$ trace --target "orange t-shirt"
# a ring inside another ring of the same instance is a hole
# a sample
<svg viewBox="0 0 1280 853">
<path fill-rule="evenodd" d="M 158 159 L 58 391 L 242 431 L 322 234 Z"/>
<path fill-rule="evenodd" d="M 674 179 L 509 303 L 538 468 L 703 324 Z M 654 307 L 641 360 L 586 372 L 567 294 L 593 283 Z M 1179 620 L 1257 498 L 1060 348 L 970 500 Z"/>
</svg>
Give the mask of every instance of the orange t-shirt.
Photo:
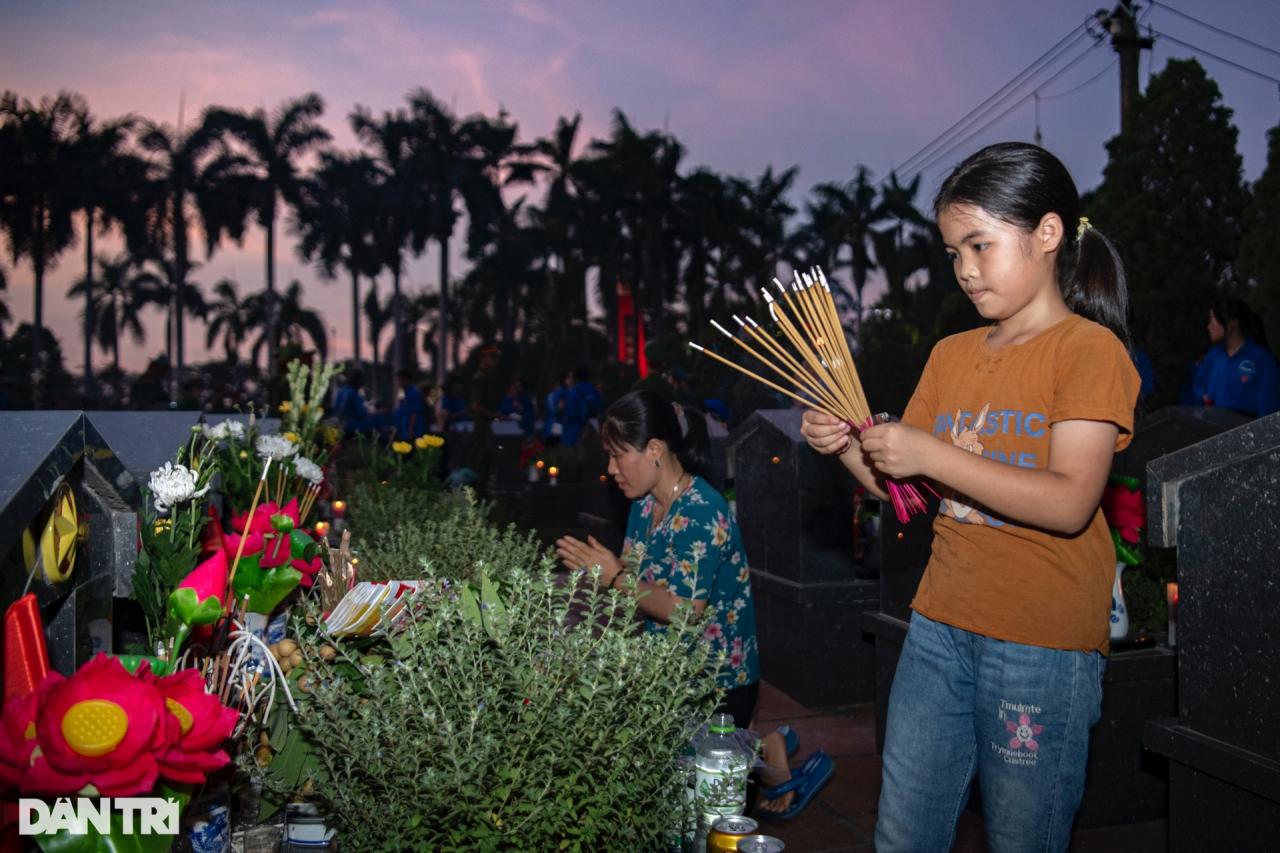
<svg viewBox="0 0 1280 853">
<path fill-rule="evenodd" d="M 1123 345 L 1109 329 L 1073 314 L 1026 342 L 993 351 L 986 344 L 989 326 L 948 337 L 935 345 L 902 421 L 978 454 L 1006 464 L 1042 469 L 1048 465 L 1051 425 L 1068 420 L 1106 421 L 1118 425 L 1117 451 L 1130 441 L 1140 379 Z M 1028 527 L 971 505 L 965 497 L 939 488 L 944 498 L 935 521 L 932 554 L 911 606 L 927 618 L 990 637 L 1041 647 L 1108 651 L 1110 598 L 1116 559 L 1112 541 L 1100 508 L 1084 531 L 1070 536 Z"/>
</svg>

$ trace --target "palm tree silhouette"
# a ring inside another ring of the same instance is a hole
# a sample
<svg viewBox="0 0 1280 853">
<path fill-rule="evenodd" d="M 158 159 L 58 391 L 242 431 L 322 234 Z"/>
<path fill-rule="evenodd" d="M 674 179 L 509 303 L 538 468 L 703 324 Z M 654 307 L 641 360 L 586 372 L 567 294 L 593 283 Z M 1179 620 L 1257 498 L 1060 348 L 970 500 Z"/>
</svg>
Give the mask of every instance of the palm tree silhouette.
<svg viewBox="0 0 1280 853">
<path fill-rule="evenodd" d="M 0 98 L 0 163 L 6 164 L 0 171 L 0 226 L 7 235 L 14 264 L 24 257 L 31 261 L 34 274 L 34 305 L 31 332 L 31 367 L 38 373 L 42 367 L 44 324 L 43 304 L 45 272 L 74 240 L 73 216 L 77 195 L 73 150 L 88 106 L 82 96 L 64 91 L 53 97 L 44 97 L 37 105 L 7 90 Z"/>
<path fill-rule="evenodd" d="M 235 138 L 249 153 L 250 170 L 241 188 L 248 196 L 248 205 L 266 234 L 266 287 L 265 292 L 267 371 L 269 379 L 275 376 L 277 369 L 275 352 L 278 338 L 274 260 L 277 216 L 281 200 L 297 207 L 301 182 L 296 161 L 331 138 L 329 133 L 315 121 L 323 114 L 323 101 L 318 94 L 312 93 L 282 103 L 270 118 L 262 108 L 249 113 L 222 108 L 211 108 L 205 115 L 205 123 L 217 132 L 224 132 Z"/>
<path fill-rule="evenodd" d="M 153 289 L 159 282 L 158 277 L 138 273 L 138 267 L 133 257 L 124 253 L 113 259 L 100 255 L 96 261 L 99 273 L 97 281 L 86 275 L 69 290 L 68 296 L 85 296 L 87 304 L 82 314 L 90 340 L 97 343 L 102 352 L 111 352 L 114 375 L 120 377 L 120 339 L 126 332 L 135 344 L 141 346 L 146 341 L 146 331 L 140 320 L 141 310 L 148 305 L 167 301 L 163 295 L 155 293 Z"/>
<path fill-rule="evenodd" d="M 433 197 L 429 213 L 429 233 L 440 246 L 440 289 L 436 373 L 438 382 L 443 382 L 450 348 L 449 245 L 459 214 L 454 203 L 461 197 L 468 219 L 468 242 L 473 247 L 490 240 L 490 230 L 501 220 L 504 206 L 499 190 L 500 170 L 505 159 L 512 154 L 517 129 L 501 111 L 495 120 L 478 114 L 460 121 L 426 89 L 420 88 L 409 94 L 410 114 L 413 128 L 411 140 L 420 170 Z"/>
<path fill-rule="evenodd" d="M 366 295 L 363 307 L 363 312 L 368 324 L 375 379 L 378 375 L 382 357 L 379 345 L 381 335 L 386 326 L 394 320 L 394 296 L 385 303 L 379 301 L 376 285 Z"/>
<path fill-rule="evenodd" d="M 0 299 L 0 340 L 4 340 L 4 328 L 8 323 L 12 322 L 12 316 L 6 299 Z M 7 277 L 3 268 L 0 268 L 0 291 L 5 291 L 7 288 Z"/>
<path fill-rule="evenodd" d="M 374 228 L 379 206 L 377 165 L 368 155 L 325 152 L 321 156 L 321 164 L 314 174 L 302 184 L 295 213 L 294 228 L 299 237 L 298 254 L 304 259 L 315 262 L 323 277 L 332 280 L 338 267 L 343 267 L 351 276 L 353 356 L 357 364 L 361 359 L 360 308 L 359 282 L 361 275 L 375 279 L 381 267 L 381 260 L 374 239 Z"/>
<path fill-rule="evenodd" d="M 213 285 L 214 300 L 208 304 L 208 322 L 206 332 L 206 348 L 212 349 L 221 336 L 227 365 L 237 364 L 239 348 L 252 329 L 251 305 L 239 297 L 235 280 L 224 278 Z"/>
<path fill-rule="evenodd" d="M 431 205 L 419 158 L 413 157 L 411 148 L 414 131 L 406 111 L 384 112 L 380 120 L 364 107 L 358 106 L 348 119 L 358 138 L 371 149 L 379 172 L 378 191 L 378 214 L 374 222 L 374 242 L 383 267 L 391 270 L 393 286 L 391 305 L 393 324 L 393 363 L 397 368 L 403 365 L 403 301 L 401 289 L 404 251 L 407 245 L 417 255 L 424 250 L 428 234 L 426 224 Z M 375 365 L 378 359 L 375 341 Z"/>
<path fill-rule="evenodd" d="M 187 262 L 182 269 L 183 278 L 179 278 L 178 262 L 170 258 L 151 257 L 144 260 L 141 271 L 132 279 L 139 293 L 136 304 L 140 308 L 150 304 L 166 310 L 166 351 L 170 366 L 180 359 L 183 342 L 180 325 L 187 314 L 202 320 L 207 316 L 207 306 L 199 282 L 192 280 L 189 275 L 201 266 L 198 262 Z M 177 383 L 181 381 L 181 371 L 171 371 L 171 401 L 176 400 Z"/>
<path fill-rule="evenodd" d="M 915 208 L 915 198 L 919 189 L 921 176 L 917 175 L 905 186 L 900 183 L 895 170 L 881 188 L 878 210 L 881 220 L 890 220 L 893 224 L 876 238 L 877 254 L 885 268 L 890 293 L 900 295 L 905 289 L 905 282 L 914 271 L 923 267 L 928 263 L 927 239 L 921 233 L 929 221 Z M 892 269 L 886 262 L 891 252 L 894 256 Z"/>
<path fill-rule="evenodd" d="M 206 122 L 189 131 L 147 121 L 137 142 L 148 158 L 148 181 L 144 198 L 148 237 L 153 263 L 167 278 L 163 289 L 171 299 L 169 324 L 170 384 L 171 401 L 175 399 L 185 364 L 184 310 L 203 305 L 202 295 L 187 293 L 189 272 L 196 265 L 189 259 L 188 228 L 198 219 L 205 235 L 206 256 L 212 255 L 224 235 L 240 243 L 248 210 L 246 160 L 228 149 L 217 130 Z"/>
<path fill-rule="evenodd" d="M 806 204 L 807 221 L 802 229 L 809 248 L 809 259 L 822 265 L 830 272 L 845 268 L 850 268 L 856 301 L 855 308 L 859 330 L 862 320 L 864 303 L 863 296 L 869 272 L 878 267 L 872 252 L 875 231 L 873 226 L 884 219 L 884 212 L 876 202 L 876 191 L 870 180 L 870 171 L 858 165 L 854 178 L 847 182 L 830 182 L 818 184 L 813 190 L 814 199 Z M 849 249 L 848 260 L 841 260 L 842 250 Z"/>
<path fill-rule="evenodd" d="M 124 228 L 130 250 L 145 251 L 145 230 L 141 213 L 144 207 L 139 196 L 145 185 L 146 164 L 137 156 L 124 150 L 123 146 L 138 122 L 131 116 L 100 123 L 96 122 L 86 109 L 80 116 L 81 126 L 73 151 L 78 193 L 77 206 L 83 214 L 85 273 L 81 283 L 85 302 L 82 314 L 84 334 L 84 365 L 83 382 L 85 399 L 91 399 L 96 393 L 92 365 L 92 345 L 96 329 L 103 330 L 95 315 L 99 302 L 94 293 L 94 245 L 96 232 L 109 233 L 113 225 L 119 224 Z"/>
<path fill-rule="evenodd" d="M 294 279 L 276 301 L 277 331 L 284 342 L 301 350 L 303 334 L 308 338 L 322 361 L 327 358 L 327 334 L 323 320 L 317 312 L 302 305 L 302 283 Z M 268 347 L 269 323 L 267 312 L 268 292 L 263 291 L 248 297 L 245 301 L 249 325 L 260 330 L 257 338 L 252 345 L 252 360 L 256 363 L 261 352 Z"/>
</svg>

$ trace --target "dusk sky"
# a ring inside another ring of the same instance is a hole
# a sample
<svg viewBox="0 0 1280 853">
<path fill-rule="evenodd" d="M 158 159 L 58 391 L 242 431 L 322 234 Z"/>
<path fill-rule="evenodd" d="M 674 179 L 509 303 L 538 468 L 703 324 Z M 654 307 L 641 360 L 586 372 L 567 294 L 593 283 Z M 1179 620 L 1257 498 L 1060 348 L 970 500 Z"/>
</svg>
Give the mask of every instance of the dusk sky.
<svg viewBox="0 0 1280 853">
<path fill-rule="evenodd" d="M 506 108 L 525 142 L 552 131 L 557 117 L 582 112 L 581 141 L 607 134 L 612 110 L 619 107 L 639 129 L 667 127 L 686 147 L 685 170 L 704 164 L 722 172 L 756 176 L 766 167 L 799 166 L 796 201 L 817 182 L 850 178 L 860 162 L 880 178 L 901 164 L 1056 44 L 1099 7 L 1099 0 L 932 0 L 851 0 L 844 2 L 689 0 L 682 2 L 376 2 L 262 2 L 145 2 L 44 0 L 24 3 L 0 0 L 0 87 L 34 100 L 65 88 L 83 93 L 98 118 L 131 113 L 176 124 L 181 101 L 189 123 L 208 105 L 272 109 L 283 100 L 315 90 L 326 101 L 325 121 L 340 148 L 356 147 L 345 118 L 357 103 L 378 111 L 398 107 L 410 89 L 423 85 L 462 115 Z M 1079 38 L 1038 76 L 1042 143 L 1063 158 L 1083 191 L 1100 182 L 1106 140 L 1118 131 L 1118 72 L 1110 46 Z M 1141 81 L 1171 58 L 1196 55 L 1169 36 L 1280 79 L 1280 57 L 1205 29 L 1171 8 L 1280 51 L 1280 5 L 1274 0 L 1171 0 L 1143 17 L 1157 32 L 1156 48 L 1143 55 Z M 1201 54 L 1235 116 L 1246 179 L 1255 181 L 1265 164 L 1265 131 L 1280 122 L 1278 85 Z M 302 279 L 308 302 L 324 312 L 336 358 L 350 356 L 349 284 L 327 283 L 297 259 L 287 236 L 278 250 L 277 282 Z M 923 170 L 922 208 L 949 167 L 986 142 L 1033 138 L 1036 112 L 1029 84 L 993 112 L 1024 102 Z M 72 248 L 46 280 L 46 315 L 74 373 L 82 364 L 77 304 L 62 297 L 83 271 L 82 252 Z M 224 275 L 237 279 L 243 293 L 263 286 L 262 234 L 254 227 L 242 248 L 226 244 L 195 277 L 207 287 Z M 18 320 L 29 320 L 32 308 L 30 264 L 13 267 L 6 248 L 10 309 Z M 158 312 L 145 348 L 126 347 L 125 366 L 136 370 L 165 346 Z M 431 252 L 408 269 L 407 292 L 436 287 L 437 263 Z M 203 329 L 188 331 L 194 359 L 203 359 Z"/>
</svg>

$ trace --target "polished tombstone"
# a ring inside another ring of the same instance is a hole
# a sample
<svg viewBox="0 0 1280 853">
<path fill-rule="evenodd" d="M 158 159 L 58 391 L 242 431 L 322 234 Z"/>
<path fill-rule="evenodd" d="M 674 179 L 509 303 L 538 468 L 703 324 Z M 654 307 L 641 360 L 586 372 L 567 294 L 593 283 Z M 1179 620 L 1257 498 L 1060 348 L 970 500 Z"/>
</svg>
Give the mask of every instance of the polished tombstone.
<svg viewBox="0 0 1280 853">
<path fill-rule="evenodd" d="M 1280 833 L 1280 567 L 1280 516 L 1280 413 L 1234 429 L 1152 462 L 1148 468 L 1149 539 L 1155 545 L 1178 548 L 1177 638 L 1179 659 L 1177 717 L 1147 724 L 1145 739 L 1147 748 L 1170 759 L 1169 834 L 1171 850 L 1275 850 Z"/>
<path fill-rule="evenodd" d="M 1143 727 L 1147 721 L 1165 716 L 1175 707 L 1176 654 L 1165 647 L 1113 652 L 1104 675 L 1101 719 L 1091 732 L 1086 786 L 1076 825 L 1085 828 L 1145 822 L 1163 817 L 1166 809 L 1166 775 L 1162 760 L 1143 751 Z M 931 521 L 938 500 L 930 499 L 930 512 L 903 524 L 889 511 L 881 521 L 882 561 L 880 576 L 880 611 L 864 615 L 864 627 L 875 639 L 876 747 L 882 750 L 889 694 L 910 619 L 910 604 L 929 558 L 932 535 Z"/>
<path fill-rule="evenodd" d="M 738 519 L 751 569 L 757 616 L 762 677 L 804 705 L 815 706 L 870 701 L 874 692 L 874 650 L 861 631 L 861 614 L 878 609 L 877 582 L 858 578 L 853 545 L 853 479 L 843 467 L 809 448 L 799 434 L 802 413 L 798 410 L 760 410 L 751 415 L 731 433 L 728 445 L 736 494 Z"/>
<path fill-rule="evenodd" d="M 1112 473 L 1145 479 L 1148 462 L 1248 422 L 1249 418 L 1232 410 L 1210 407 L 1169 406 L 1158 410 L 1140 419 L 1132 440 L 1125 450 L 1115 456 Z"/>
<path fill-rule="evenodd" d="M 491 455 L 491 477 L 495 488 L 508 488 L 519 484 L 524 478 L 525 472 L 519 470 L 519 458 L 524 436 L 520 426 L 517 422 L 506 420 L 498 420 L 493 423 L 490 441 Z"/>
<path fill-rule="evenodd" d="M 6 607 L 28 589 L 35 594 L 45 626 L 51 667 L 67 675 L 100 651 L 113 650 L 113 600 L 121 565 L 130 574 L 136 553 L 136 518 L 132 508 L 140 496 L 137 483 L 95 427 L 79 412 L 0 412 L 0 438 L 6 449 L 6 464 L 0 467 L 0 605 Z M 64 484 L 71 488 L 79 530 L 75 562 L 70 578 L 57 582 L 46 582 L 43 575 L 29 573 L 24 556 L 23 532 L 28 529 L 37 543 L 53 508 L 54 496 Z"/>
</svg>

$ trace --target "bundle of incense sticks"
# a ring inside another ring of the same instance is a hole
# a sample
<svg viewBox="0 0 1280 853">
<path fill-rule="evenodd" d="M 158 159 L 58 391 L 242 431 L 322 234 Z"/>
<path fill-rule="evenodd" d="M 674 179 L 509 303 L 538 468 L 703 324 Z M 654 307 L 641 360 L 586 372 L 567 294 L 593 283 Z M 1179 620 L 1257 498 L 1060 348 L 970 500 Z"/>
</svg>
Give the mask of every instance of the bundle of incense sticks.
<svg viewBox="0 0 1280 853">
<path fill-rule="evenodd" d="M 829 414 L 862 431 L 875 423 L 845 338 L 827 280 L 821 269 L 815 267 L 810 274 L 797 273 L 790 289 L 774 278 L 780 296 L 762 290 L 772 319 L 790 345 L 790 350 L 753 319 L 733 316 L 743 336 L 736 336 L 714 320 L 710 322 L 718 331 L 779 377 L 777 383 L 711 350 L 690 342 L 688 346 L 811 408 Z M 928 508 L 916 485 L 889 479 L 885 482 L 897 516 L 903 522 Z"/>
</svg>

